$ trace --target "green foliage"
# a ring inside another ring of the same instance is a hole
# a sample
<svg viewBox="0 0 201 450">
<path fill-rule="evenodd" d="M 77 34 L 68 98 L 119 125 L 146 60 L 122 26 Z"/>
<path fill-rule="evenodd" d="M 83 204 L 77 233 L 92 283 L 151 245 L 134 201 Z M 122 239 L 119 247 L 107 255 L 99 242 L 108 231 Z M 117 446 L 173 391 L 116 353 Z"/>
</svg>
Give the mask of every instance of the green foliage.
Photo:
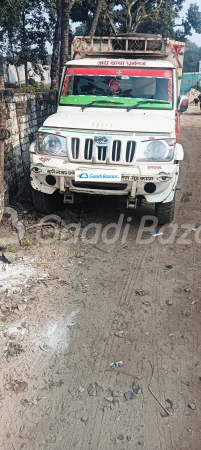
<svg viewBox="0 0 201 450">
<path fill-rule="evenodd" d="M 191 4 L 188 10 L 186 18 L 187 21 L 195 31 L 197 33 L 201 33 L 201 13 L 197 4 Z"/>
<path fill-rule="evenodd" d="M 138 31 L 148 33 L 159 34 L 165 37 L 174 37 L 175 33 L 174 28 L 175 20 L 179 13 L 181 9 L 183 4 L 183 0 L 181 0 L 174 2 L 168 0 L 161 4 L 160 8 L 153 8 L 150 4 L 147 12 L 147 16 L 141 24 L 140 23 Z"/>
<path fill-rule="evenodd" d="M 74 35 L 77 36 L 82 36 L 86 35 L 87 31 L 87 28 L 85 23 L 83 23 L 81 24 L 75 28 Z"/>
<path fill-rule="evenodd" d="M 46 42 L 51 40 L 52 33 L 51 24 L 51 14 L 47 15 L 46 6 L 45 2 L 38 0 L 32 0 L 31 2 L 28 0 L 3 0 L 3 14 L 1 14 L 0 23 L 0 42 L 2 45 L 3 53 L 6 57 L 6 59 L 9 64 L 13 64 L 17 67 L 24 65 L 25 69 L 26 84 L 28 81 L 28 62 L 31 62 L 37 73 L 39 63 L 45 64 L 47 56 Z"/>
<path fill-rule="evenodd" d="M 156 34 L 161 33 L 164 35 L 168 35 L 174 33 L 173 29 L 175 19 L 183 6 L 184 0 L 156 0 L 136 0 L 135 2 L 130 0 L 126 1 L 122 0 L 109 0 L 104 3 L 96 31 L 96 35 L 105 35 L 114 34 L 114 28 L 118 33 L 135 32 L 151 32 Z M 72 10 L 72 21 L 80 21 L 86 24 L 87 31 L 89 29 L 95 8 L 96 0 L 81 0 L 78 6 L 76 2 Z"/>
<path fill-rule="evenodd" d="M 114 34 L 115 29 L 117 33 L 140 32 L 158 34 L 178 38 L 184 40 L 192 34 L 192 30 L 201 33 L 201 13 L 197 4 L 191 4 L 184 18 L 179 22 L 179 16 L 182 10 L 185 0 L 138 0 L 134 1 L 130 0 L 107 0 L 103 5 L 95 35 L 107 35 Z M 86 33 L 89 29 L 95 9 L 96 0 L 79 0 L 79 2 L 75 2 L 71 13 L 71 17 L 74 22 L 80 21 L 86 28 Z M 179 32 L 176 26 L 176 24 L 179 28 Z M 177 19 L 180 24 L 177 24 Z"/>
<path fill-rule="evenodd" d="M 41 92 L 49 91 L 49 87 L 45 85 L 42 83 L 32 83 L 32 81 L 30 78 L 28 81 L 28 84 L 24 85 L 21 86 L 20 91 L 21 92 L 30 92 L 34 93 Z"/>
<path fill-rule="evenodd" d="M 184 72 L 198 72 L 199 66 L 199 61 L 201 61 L 201 47 L 199 47 L 194 43 L 188 40 L 187 40 L 186 44 L 186 48 L 184 62 Z"/>
<path fill-rule="evenodd" d="M 201 11 L 199 10 L 199 6 L 196 4 L 190 4 L 190 5 L 185 18 L 182 18 L 182 20 L 181 24 L 177 25 L 182 28 L 178 30 L 177 30 L 175 34 L 176 38 L 179 40 L 185 41 L 186 37 L 191 36 L 193 30 L 197 33 L 201 33 Z"/>
</svg>

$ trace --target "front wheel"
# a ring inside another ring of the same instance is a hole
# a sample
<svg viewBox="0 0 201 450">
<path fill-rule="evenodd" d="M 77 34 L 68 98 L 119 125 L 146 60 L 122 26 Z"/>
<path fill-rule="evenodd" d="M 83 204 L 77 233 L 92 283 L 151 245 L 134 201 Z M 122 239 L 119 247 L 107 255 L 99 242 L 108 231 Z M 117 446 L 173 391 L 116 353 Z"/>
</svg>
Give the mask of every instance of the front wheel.
<svg viewBox="0 0 201 450">
<path fill-rule="evenodd" d="M 52 194 L 48 194 L 32 189 L 32 199 L 35 210 L 40 213 L 45 214 L 51 214 L 55 212 L 56 210 L 61 209 L 62 203 L 62 195 L 57 192 L 56 192 Z"/>
<path fill-rule="evenodd" d="M 171 223 L 173 221 L 175 209 L 175 196 L 174 198 L 171 202 L 165 203 L 156 203 L 155 206 L 155 214 L 158 220 L 158 224 L 161 225 L 163 225 Z"/>
</svg>

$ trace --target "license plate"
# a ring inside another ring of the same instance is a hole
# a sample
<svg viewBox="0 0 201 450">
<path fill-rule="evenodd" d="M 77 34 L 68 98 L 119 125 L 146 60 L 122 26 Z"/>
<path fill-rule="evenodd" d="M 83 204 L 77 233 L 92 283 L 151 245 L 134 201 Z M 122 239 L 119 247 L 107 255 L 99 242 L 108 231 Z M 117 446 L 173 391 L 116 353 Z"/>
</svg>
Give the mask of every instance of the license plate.
<svg viewBox="0 0 201 450">
<path fill-rule="evenodd" d="M 75 171 L 75 181 L 86 182 L 120 182 L 121 180 L 121 171 L 119 170 L 107 170 L 95 169 L 97 170 Z"/>
</svg>

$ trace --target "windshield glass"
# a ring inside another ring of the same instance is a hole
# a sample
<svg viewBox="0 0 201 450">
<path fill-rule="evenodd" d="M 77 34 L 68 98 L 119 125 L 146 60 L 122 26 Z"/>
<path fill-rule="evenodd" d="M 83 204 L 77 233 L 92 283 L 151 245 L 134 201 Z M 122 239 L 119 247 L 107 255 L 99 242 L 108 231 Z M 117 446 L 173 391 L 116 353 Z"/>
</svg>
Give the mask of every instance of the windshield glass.
<svg viewBox="0 0 201 450">
<path fill-rule="evenodd" d="M 169 70 L 151 68 L 147 69 L 137 68 L 89 67 L 78 67 L 68 66 L 66 71 L 60 97 L 60 105 L 84 106 L 90 104 L 90 107 L 128 108 L 139 102 L 139 100 L 152 100 L 152 102 L 146 101 L 139 105 L 138 109 L 144 108 L 155 109 L 171 109 L 173 106 L 173 93 L 172 70 L 168 69 Z M 153 102 L 153 100 L 158 100 L 159 102 Z M 101 106 L 101 99 L 104 101 Z"/>
</svg>

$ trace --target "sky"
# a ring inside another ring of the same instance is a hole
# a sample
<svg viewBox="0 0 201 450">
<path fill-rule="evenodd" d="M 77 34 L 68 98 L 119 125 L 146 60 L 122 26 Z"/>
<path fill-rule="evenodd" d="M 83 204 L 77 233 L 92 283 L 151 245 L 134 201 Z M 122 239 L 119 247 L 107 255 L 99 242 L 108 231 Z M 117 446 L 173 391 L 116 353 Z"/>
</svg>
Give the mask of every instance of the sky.
<svg viewBox="0 0 201 450">
<path fill-rule="evenodd" d="M 191 3 L 197 3 L 199 6 L 200 8 L 200 0 L 197 1 L 193 0 L 185 0 L 185 2 L 183 10 L 181 13 L 181 17 L 185 17 L 185 13 L 187 12 L 188 8 Z M 192 36 L 189 37 L 190 40 L 194 42 L 199 46 L 201 47 L 201 34 L 199 34 L 193 33 Z"/>
</svg>

